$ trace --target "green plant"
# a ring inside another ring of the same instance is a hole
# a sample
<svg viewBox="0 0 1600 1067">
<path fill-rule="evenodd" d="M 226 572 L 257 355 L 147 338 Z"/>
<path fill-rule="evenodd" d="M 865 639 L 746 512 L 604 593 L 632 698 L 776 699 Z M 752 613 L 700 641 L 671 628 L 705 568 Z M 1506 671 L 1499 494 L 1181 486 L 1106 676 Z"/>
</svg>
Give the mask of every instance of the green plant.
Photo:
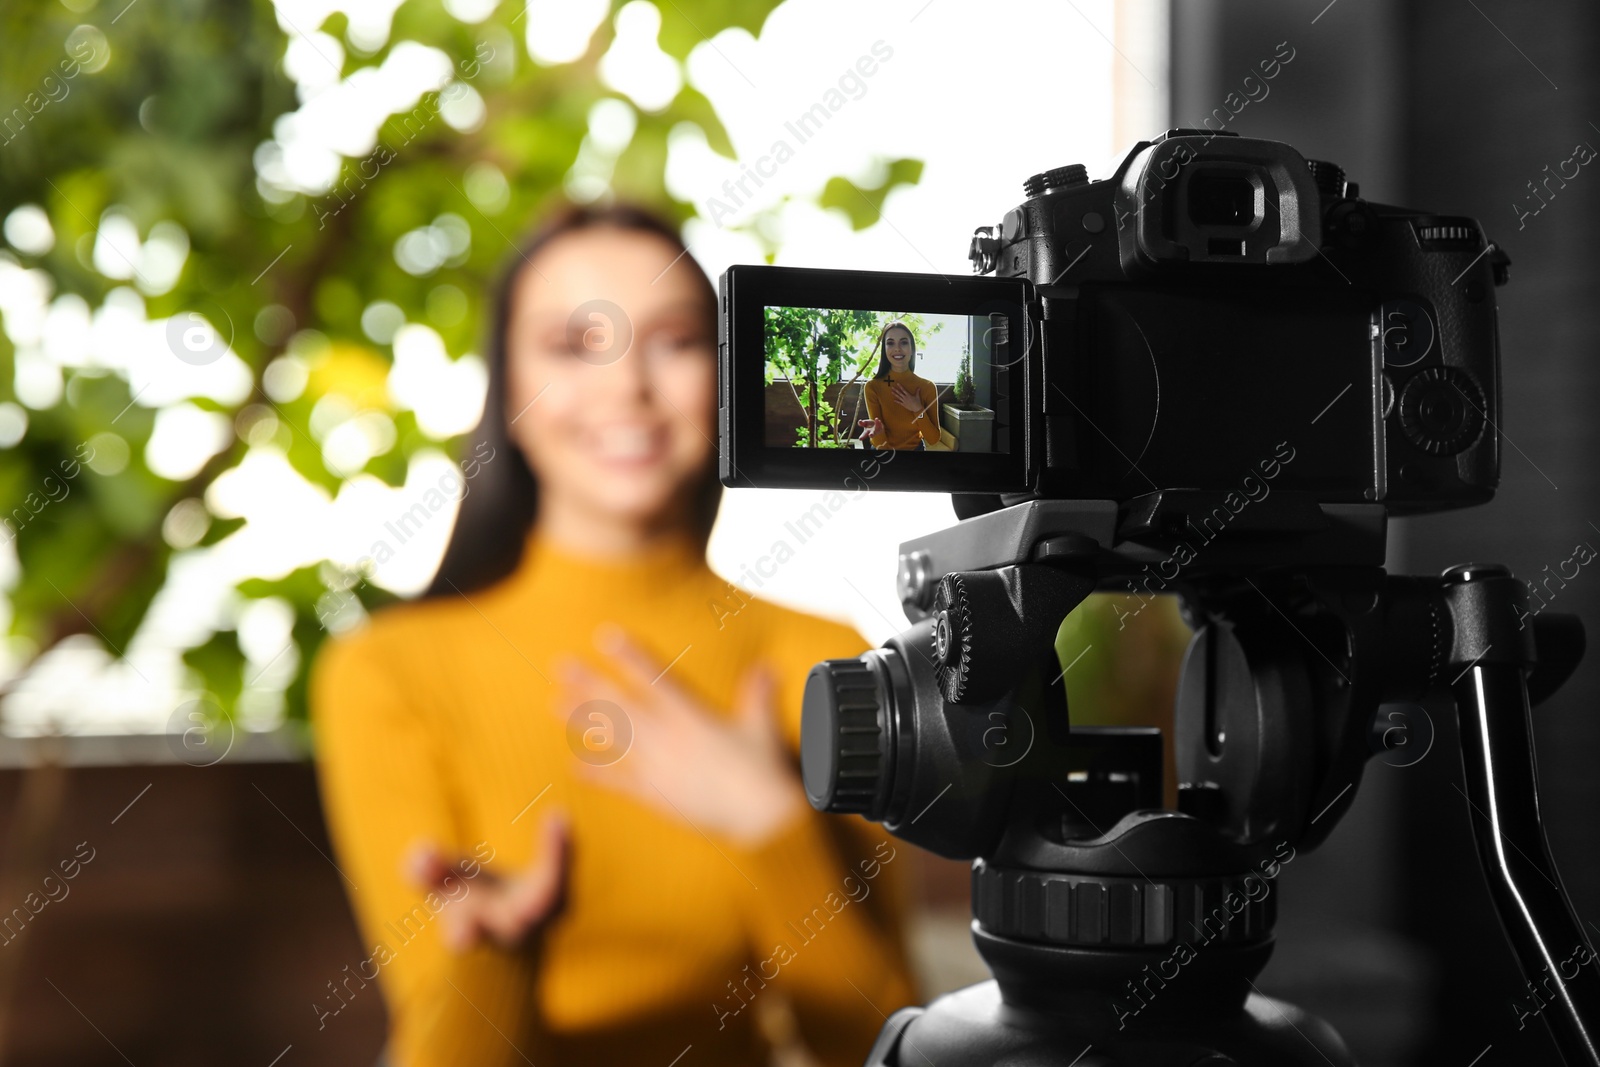
<svg viewBox="0 0 1600 1067">
<path fill-rule="evenodd" d="M 392 327 L 374 329 L 373 311 L 433 330 L 453 367 L 479 346 L 488 288 L 527 222 L 580 177 L 591 191 L 651 203 L 681 222 L 697 212 L 665 189 L 668 132 L 690 124 L 726 159 L 736 155 L 710 100 L 688 84 L 656 111 L 636 107 L 602 82 L 598 68 L 616 33 L 609 17 L 571 63 L 536 62 L 527 54 L 524 5 L 504 3 L 480 23 L 462 23 L 435 0 L 405 0 L 382 40 L 335 12 L 320 25 L 291 25 L 268 0 L 189 0 L 181 4 L 10 4 L 0 16 L 0 99 L 23 108 L 0 116 L 0 219 L 22 207 L 54 237 L 0 249 L 0 288 L 31 293 L 70 319 L 137 306 L 144 321 L 185 323 L 198 314 L 223 337 L 238 386 L 212 395 L 164 396 L 149 374 L 192 375 L 176 348 L 133 352 L 145 333 L 124 324 L 111 360 L 51 356 L 12 302 L 0 304 L 0 518 L 17 517 L 0 532 L 1 615 L 7 618 L 0 695 L 66 638 L 100 644 L 114 657 L 142 644 L 150 607 L 182 560 L 253 531 L 219 504 L 219 481 L 269 454 L 310 492 L 334 499 L 358 478 L 399 486 L 427 450 L 456 450 L 460 437 L 431 428 L 394 395 Z M 228 716 L 271 668 L 287 676 L 273 687 L 291 721 L 304 718 L 307 670 L 330 622 L 393 598 L 363 575 L 312 557 L 283 566 L 263 560 L 186 637 L 187 684 Z M 425 51 L 450 83 L 383 117 L 370 150 L 361 150 L 358 117 L 342 112 L 343 154 L 326 155 L 332 184 L 321 191 L 286 180 L 279 137 L 317 96 L 404 55 Z M 694 47 L 730 26 L 758 34 L 778 0 L 679 0 L 660 3 L 659 47 L 680 64 Z M 180 478 L 152 470 L 148 448 L 165 413 L 179 408 L 218 430 L 213 453 Z M 290 646 L 274 661 L 241 646 L 235 606 L 269 600 L 289 612 Z M 330 433 L 355 417 L 376 427 L 372 454 L 352 465 L 331 460 Z M 140 267 L 106 237 L 113 228 L 179 259 L 171 277 Z M 631 123 L 631 136 L 607 155 L 588 134 L 597 104 Z M 431 260 L 401 253 L 419 242 L 449 245 Z M 63 464 L 82 461 L 82 471 L 62 483 Z M 908 161 L 899 161 L 901 184 L 916 178 Z"/>
<path fill-rule="evenodd" d="M 954 386 L 954 394 L 957 407 L 964 409 L 974 408 L 974 386 L 971 371 L 971 363 L 970 346 L 964 343 L 960 367 Z"/>
<path fill-rule="evenodd" d="M 851 373 L 850 383 L 857 382 L 875 358 L 870 344 L 877 316 L 871 311 L 782 307 L 764 308 L 766 382 L 785 381 L 804 417 L 796 446 L 829 447 L 847 441 L 853 424 L 843 426 L 827 394 L 831 387 L 843 384 L 845 372 Z"/>
</svg>

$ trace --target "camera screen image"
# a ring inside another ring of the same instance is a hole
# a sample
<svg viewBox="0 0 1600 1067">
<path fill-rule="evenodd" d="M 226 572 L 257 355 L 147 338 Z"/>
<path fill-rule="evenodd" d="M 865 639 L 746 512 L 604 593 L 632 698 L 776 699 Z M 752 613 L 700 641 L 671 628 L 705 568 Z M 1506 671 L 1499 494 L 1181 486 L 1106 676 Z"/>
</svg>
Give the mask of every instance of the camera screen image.
<svg viewBox="0 0 1600 1067">
<path fill-rule="evenodd" d="M 765 367 L 763 443 L 769 449 L 862 449 L 906 451 L 991 453 L 1007 451 L 1007 434 L 996 435 L 995 347 L 1005 328 L 986 315 L 901 312 L 814 307 L 768 306 L 762 309 Z"/>
<path fill-rule="evenodd" d="M 719 375 L 719 477 L 728 485 L 829 489 L 851 478 L 885 491 L 1020 492 L 1030 486 L 1029 463 L 1035 451 L 1028 414 L 1029 383 L 1042 350 L 1028 312 L 1033 287 L 1025 280 L 737 264 L 725 271 L 720 286 Z"/>
</svg>

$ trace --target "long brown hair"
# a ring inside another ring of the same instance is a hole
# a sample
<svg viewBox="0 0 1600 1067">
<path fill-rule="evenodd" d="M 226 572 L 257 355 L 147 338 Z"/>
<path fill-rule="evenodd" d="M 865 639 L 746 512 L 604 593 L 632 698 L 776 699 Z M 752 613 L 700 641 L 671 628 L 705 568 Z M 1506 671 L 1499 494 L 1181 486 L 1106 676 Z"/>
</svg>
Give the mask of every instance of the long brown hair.
<svg viewBox="0 0 1600 1067">
<path fill-rule="evenodd" d="M 439 569 L 424 596 L 434 597 L 482 589 L 509 575 L 518 566 L 529 531 L 537 513 L 539 483 L 520 449 L 511 438 L 507 414 L 508 370 L 508 335 L 517 283 L 534 256 L 556 237 L 591 229 L 609 227 L 661 237 L 680 253 L 687 251 L 676 227 L 656 212 L 638 205 L 614 202 L 602 205 L 564 205 L 551 212 L 511 257 L 493 292 L 487 349 L 489 378 L 483 414 L 463 453 L 481 460 L 489 456 L 469 483 Z M 694 520 L 701 540 L 708 538 L 721 498 L 714 454 L 695 492 Z M 715 316 L 716 298 L 712 285 L 691 257 L 684 255 L 685 265 L 702 282 L 709 315 Z"/>
<path fill-rule="evenodd" d="M 900 328 L 906 331 L 911 341 L 912 352 L 907 365 L 907 372 L 914 371 L 917 344 L 914 332 L 901 320 L 896 319 L 889 322 L 881 329 L 876 347 L 880 358 L 878 368 L 873 376 L 874 380 L 887 379 L 892 369 L 885 352 L 886 336 L 892 328 Z"/>
</svg>

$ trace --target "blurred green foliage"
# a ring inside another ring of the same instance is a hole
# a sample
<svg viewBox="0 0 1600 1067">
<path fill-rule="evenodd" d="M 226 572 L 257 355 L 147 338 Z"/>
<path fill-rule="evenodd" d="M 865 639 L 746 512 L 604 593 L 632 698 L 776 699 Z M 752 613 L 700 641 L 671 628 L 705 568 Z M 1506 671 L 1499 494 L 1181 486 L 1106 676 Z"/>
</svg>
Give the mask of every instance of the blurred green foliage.
<svg viewBox="0 0 1600 1067">
<path fill-rule="evenodd" d="M 175 553 L 170 528 L 205 529 L 197 544 L 215 544 L 239 528 L 200 511 L 208 486 L 264 438 L 283 451 L 298 474 L 333 493 L 350 473 L 328 470 L 310 420 L 321 398 L 341 393 L 354 409 L 384 409 L 395 424 L 395 444 L 365 467 L 391 486 L 403 482 L 409 456 L 430 441 L 411 412 L 396 409 L 382 389 L 392 352 L 362 331 L 362 310 L 383 299 L 439 333 L 452 360 L 476 346 L 488 288 L 524 225 L 560 193 L 584 140 L 590 108 L 602 98 L 624 99 L 600 82 L 599 61 L 613 40 L 613 19 L 603 20 L 584 55 L 570 63 L 545 66 L 528 57 L 522 5 L 504 2 L 483 23 L 463 24 L 437 0 L 407 0 L 397 10 L 387 42 L 371 55 L 349 44 L 345 15 L 285 30 L 268 0 L 54 0 L 0 11 L 0 113 L 0 212 L 25 204 L 41 205 L 56 236 L 53 248 L 39 256 L 8 250 L 22 266 L 43 269 L 58 294 L 79 294 L 93 310 L 120 284 L 94 267 L 94 236 L 108 207 L 125 210 L 142 238 L 163 220 L 180 225 L 191 247 L 175 286 L 144 299 L 149 320 L 198 310 L 221 330 L 254 376 L 249 396 L 239 405 L 194 401 L 229 418 L 236 429 L 228 445 L 188 481 L 174 482 L 148 470 L 144 457 L 157 412 L 138 402 L 122 374 L 68 367 L 61 401 L 28 414 L 27 434 L 0 459 L 0 513 L 8 515 L 91 439 L 127 453 L 126 465 L 112 474 L 84 468 L 67 495 L 41 509 L 15 535 L 21 578 L 11 591 L 10 633 L 34 656 L 72 634 L 89 634 L 120 656 L 164 582 Z M 486 119 L 469 134 L 439 120 L 437 93 L 383 124 L 378 143 L 393 159 L 345 158 L 333 193 L 266 197 L 258 183 L 258 150 L 301 101 L 284 65 L 293 38 L 320 30 L 344 42 L 339 77 L 380 65 L 405 41 L 439 48 L 484 99 Z M 683 221 L 695 207 L 672 199 L 663 183 L 668 132 L 681 121 L 697 124 L 714 150 L 732 159 L 730 138 L 707 98 L 687 84 L 664 109 L 636 112 L 637 130 L 613 167 L 609 188 Z M 245 582 L 242 597 L 281 597 L 293 605 L 299 668 L 287 691 L 290 720 L 303 720 L 305 677 L 323 631 L 317 605 L 339 582 L 314 565 L 280 579 Z M 680 62 L 706 37 L 734 25 L 758 34 L 776 0 L 662 0 L 659 45 Z M 184 659 L 223 714 L 231 713 L 247 678 L 236 635 L 226 627 L 187 652 Z M 471 251 L 419 276 L 396 264 L 396 241 L 447 212 L 468 221 Z M 858 228 L 875 218 L 889 187 L 915 181 L 921 166 L 898 160 L 879 188 L 830 183 L 820 200 L 845 210 Z M 261 375 L 292 344 L 316 343 L 315 366 L 303 393 L 275 401 Z M 488 211 L 466 194 L 485 163 L 504 177 L 504 196 Z M 15 346 L 0 332 L 0 402 L 15 400 Z M 353 589 L 369 609 L 386 595 L 359 581 Z"/>
<path fill-rule="evenodd" d="M 849 217 L 853 229 L 859 231 L 877 222 L 888 193 L 898 185 L 913 185 L 920 181 L 923 168 L 922 160 L 898 158 L 887 162 L 880 181 L 862 185 L 842 176 L 835 176 L 827 181 L 818 202 L 824 207 L 842 211 Z"/>
</svg>

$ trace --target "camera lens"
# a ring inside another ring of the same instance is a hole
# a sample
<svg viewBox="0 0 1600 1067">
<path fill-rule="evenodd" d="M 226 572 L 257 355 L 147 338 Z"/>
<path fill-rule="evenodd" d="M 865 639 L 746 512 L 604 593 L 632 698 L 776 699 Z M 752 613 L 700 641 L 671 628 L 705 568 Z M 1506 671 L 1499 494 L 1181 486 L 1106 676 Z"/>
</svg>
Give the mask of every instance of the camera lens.
<svg viewBox="0 0 1600 1067">
<path fill-rule="evenodd" d="M 1246 226 L 1256 221 L 1256 185 L 1249 175 L 1240 171 L 1197 171 L 1186 186 L 1189 218 L 1197 226 Z"/>
</svg>

